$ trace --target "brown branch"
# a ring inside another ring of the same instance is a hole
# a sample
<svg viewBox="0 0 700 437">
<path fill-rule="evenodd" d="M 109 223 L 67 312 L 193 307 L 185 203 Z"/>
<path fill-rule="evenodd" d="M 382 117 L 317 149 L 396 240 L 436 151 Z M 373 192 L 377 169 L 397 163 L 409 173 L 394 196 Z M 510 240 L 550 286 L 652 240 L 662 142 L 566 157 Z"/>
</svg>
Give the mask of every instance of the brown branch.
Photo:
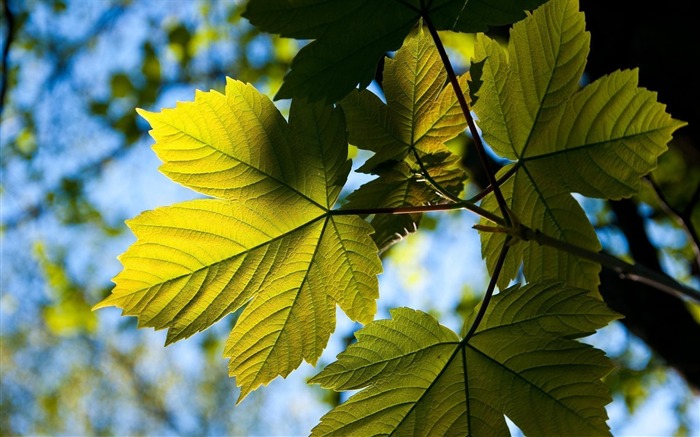
<svg viewBox="0 0 700 437">
<path fill-rule="evenodd" d="M 621 321 L 624 325 L 664 359 L 668 365 L 676 369 L 694 390 L 700 391 L 700 362 L 692 351 L 700 350 L 700 326 L 689 311 L 685 302 L 669 294 L 664 293 L 643 283 L 626 281 L 617 274 L 604 266 L 601 276 L 600 292 L 608 306 L 626 316 Z M 635 203 L 630 200 L 610 202 L 617 219 L 618 226 L 627 239 L 630 249 L 630 253 L 636 261 L 645 263 L 648 267 L 661 271 L 657 250 L 650 242 L 644 226 L 644 219 L 638 215 Z"/>
<path fill-rule="evenodd" d="M 0 80 L 0 117 L 5 110 L 5 101 L 8 88 L 9 66 L 9 58 L 10 48 L 14 40 L 15 34 L 15 18 L 9 4 L 11 0 L 5 0 L 3 3 L 3 14 L 5 18 L 6 27 L 5 44 L 3 48 L 1 64 L 2 68 L 2 77 Z"/>
</svg>

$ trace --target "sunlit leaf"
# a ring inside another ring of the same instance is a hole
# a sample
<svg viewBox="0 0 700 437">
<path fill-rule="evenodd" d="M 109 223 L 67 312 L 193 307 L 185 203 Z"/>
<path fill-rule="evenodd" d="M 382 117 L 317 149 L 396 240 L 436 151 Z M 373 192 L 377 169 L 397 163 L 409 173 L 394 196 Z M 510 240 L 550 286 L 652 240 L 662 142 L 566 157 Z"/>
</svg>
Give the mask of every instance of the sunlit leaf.
<svg viewBox="0 0 700 437">
<path fill-rule="evenodd" d="M 367 324 L 376 312 L 377 275 L 381 269 L 376 248 L 370 237 L 371 226 L 356 216 L 330 214 L 350 168 L 344 122 L 341 110 L 294 101 L 288 123 L 270 101 L 251 86 L 229 79 L 224 93 L 199 91 L 194 100 L 157 113 L 138 111 L 151 123 L 155 151 L 164 163 L 161 170 L 173 180 L 217 199 L 198 199 L 148 211 L 127 222 L 138 240 L 119 258 L 125 269 L 114 278 L 115 289 L 98 307 L 115 306 L 122 308 L 125 315 L 137 315 L 140 326 L 168 329 L 167 342 L 173 342 L 205 329 L 221 318 L 245 305 L 226 345 L 225 356 L 230 358 L 230 372 L 242 387 L 241 399 L 259 385 L 289 374 L 304 360 L 315 364 L 335 326 L 335 303 L 352 319 Z"/>
<path fill-rule="evenodd" d="M 641 177 L 654 169 L 658 156 L 664 152 L 673 132 L 684 124 L 665 113 L 665 105 L 656 102 L 656 94 L 637 86 L 637 71 L 618 71 L 580 88 L 590 41 L 577 0 L 553 0 L 534 12 L 532 16 L 514 25 L 509 43 L 507 57 L 496 42 L 482 35 L 477 39 L 476 60 L 484 62 L 478 101 L 474 108 L 484 139 L 495 152 L 514 162 L 502 170 L 501 176 L 510 176 L 502 187 L 509 207 L 524 224 L 560 240 L 596 252 L 600 246 L 592 227 L 570 193 L 575 192 L 586 196 L 615 199 L 630 196 L 637 192 Z M 555 279 L 567 280 L 571 284 L 596 290 L 600 265 L 536 243 L 522 244 L 511 252 L 498 282 L 502 289 L 513 278 L 522 259 L 526 278 Z M 503 234 L 482 233 L 483 250 L 489 269 L 493 271 L 499 250 L 505 239 Z M 483 203 L 486 208 L 497 211 L 496 201 L 491 197 Z"/>
<path fill-rule="evenodd" d="M 609 435 L 605 405 L 611 401 L 601 380 L 613 367 L 602 352 L 572 339 L 588 335 L 618 317 L 600 301 L 587 295 L 587 290 L 566 287 L 559 283 L 550 282 L 508 289 L 495 296 L 473 337 L 461 339 L 426 313 L 405 308 L 393 309 L 390 320 L 375 321 L 356 333 L 357 341 L 310 381 L 335 390 L 362 390 L 324 416 L 312 435 L 456 435 L 479 436 L 510 435 L 503 415 L 511 419 L 526 435 Z"/>
<path fill-rule="evenodd" d="M 384 71 L 384 93 L 387 103 L 383 103 L 376 95 L 366 90 L 352 92 L 340 102 L 347 118 L 350 143 L 375 153 L 358 171 L 378 174 L 378 178 L 364 185 L 350 195 L 344 209 L 383 207 L 387 208 L 441 203 L 445 201 L 426 178 L 425 170 L 433 181 L 457 197 L 463 189 L 466 174 L 459 166 L 459 160 L 444 144 L 465 130 L 466 122 L 451 86 L 446 86 L 447 75 L 441 63 L 439 55 L 426 31 L 420 29 L 408 37 L 393 59 L 386 59 Z M 385 248 L 392 242 L 415 230 L 420 220 L 420 214 L 384 215 L 374 217 L 372 223 L 376 230 L 375 240 L 380 248 Z M 459 78 L 466 92 L 466 75 Z M 420 164 L 414 155 L 421 157 Z"/>
</svg>

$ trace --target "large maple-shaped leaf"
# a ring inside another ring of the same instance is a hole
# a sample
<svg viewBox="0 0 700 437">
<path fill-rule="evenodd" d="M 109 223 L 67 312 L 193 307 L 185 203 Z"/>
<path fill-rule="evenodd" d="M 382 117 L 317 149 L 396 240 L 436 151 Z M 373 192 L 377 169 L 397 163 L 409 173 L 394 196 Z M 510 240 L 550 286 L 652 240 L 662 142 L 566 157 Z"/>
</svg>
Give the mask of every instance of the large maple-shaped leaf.
<svg viewBox="0 0 700 437">
<path fill-rule="evenodd" d="M 299 39 L 313 39 L 296 56 L 276 98 L 306 97 L 312 100 L 323 99 L 331 103 L 339 100 L 359 84 L 364 89 L 373 79 L 378 62 L 385 53 L 397 50 L 406 36 L 421 17 L 429 17 L 438 30 L 450 30 L 464 32 L 485 31 L 489 26 L 510 24 L 523 18 L 526 10 L 535 8 L 546 0 L 438 0 L 426 2 L 419 0 L 250 0 L 243 15 L 254 25 L 265 31 Z"/>
<path fill-rule="evenodd" d="M 348 202 L 342 209 L 384 208 L 433 204 L 445 201 L 427 179 L 424 173 L 428 173 L 433 181 L 456 196 L 463 190 L 466 173 L 458 166 L 459 158 L 451 153 L 444 143 L 452 139 L 465 130 L 466 123 L 452 87 L 446 86 L 447 75 L 432 41 L 425 31 L 420 29 L 410 34 L 393 59 L 386 59 L 383 75 L 384 92 L 387 103 L 385 105 L 373 92 L 354 90 L 340 102 L 347 119 L 350 143 L 375 153 L 358 171 L 378 174 L 378 178 L 364 185 L 348 196 Z M 380 248 L 385 248 L 393 241 L 416 229 L 420 219 L 420 214 L 385 215 L 374 216 L 372 223 L 376 230 L 374 238 Z M 467 75 L 463 75 L 459 81 L 466 85 Z M 416 154 L 422 159 L 420 163 L 415 159 Z"/>
<path fill-rule="evenodd" d="M 371 235 L 371 226 L 358 217 L 330 213 L 350 169 L 342 111 L 297 101 L 292 104 L 288 124 L 270 100 L 251 86 L 229 79 L 224 93 L 198 91 L 195 100 L 158 113 L 139 111 L 151 124 L 155 151 L 164 163 L 160 170 L 175 181 L 218 199 L 199 199 L 148 211 L 127 222 L 138 240 L 119 258 L 125 268 L 114 278 L 115 289 L 98 307 L 115 306 L 122 308 L 125 315 L 137 315 L 140 326 L 168 329 L 167 342 L 179 340 L 209 327 L 222 317 L 246 305 L 226 344 L 225 356 L 230 358 L 230 372 L 242 387 L 241 398 L 261 384 L 265 384 L 279 375 L 286 376 L 304 360 L 315 364 L 334 328 L 336 303 L 353 319 L 367 324 L 376 311 L 377 279 L 381 266 Z"/>
<path fill-rule="evenodd" d="M 522 223 L 560 240 L 596 252 L 600 246 L 594 231 L 581 208 L 569 193 L 575 192 L 590 197 L 617 199 L 637 193 L 641 177 L 652 170 L 675 130 L 684 125 L 665 112 L 665 105 L 658 103 L 656 94 L 637 86 L 637 71 L 617 71 L 579 89 L 589 47 L 590 38 L 576 0 L 552 0 L 512 28 L 507 57 L 497 43 L 482 35 L 477 40 L 475 54 L 477 62 L 484 61 L 478 103 L 473 107 L 485 140 L 499 155 L 513 161 L 501 171 L 500 177 L 510 176 L 502 188 L 509 207 Z M 505 268 L 499 278 L 499 286 L 504 287 L 514 276 L 523 259 L 525 278 L 562 279 L 573 285 L 596 289 L 600 265 L 536 243 L 521 243 L 509 252 Z M 492 272 L 505 235 L 483 232 L 482 251 Z M 493 197 L 486 199 L 483 206 L 494 211 L 498 209 Z"/>
<path fill-rule="evenodd" d="M 613 368 L 602 352 L 572 339 L 589 334 L 619 317 L 600 301 L 588 295 L 587 290 L 565 287 L 562 283 L 550 282 L 508 289 L 495 296 L 474 335 L 463 340 L 428 314 L 406 308 L 391 310 L 392 319 L 373 322 L 356 333 L 357 342 L 338 355 L 338 359 L 310 381 L 337 390 L 362 390 L 324 416 L 312 435 L 404 435 L 427 436 L 439 435 L 492 436 L 510 435 L 503 415 L 511 419 L 526 435 L 609 435 L 605 405 L 611 401 L 601 378 Z"/>
</svg>

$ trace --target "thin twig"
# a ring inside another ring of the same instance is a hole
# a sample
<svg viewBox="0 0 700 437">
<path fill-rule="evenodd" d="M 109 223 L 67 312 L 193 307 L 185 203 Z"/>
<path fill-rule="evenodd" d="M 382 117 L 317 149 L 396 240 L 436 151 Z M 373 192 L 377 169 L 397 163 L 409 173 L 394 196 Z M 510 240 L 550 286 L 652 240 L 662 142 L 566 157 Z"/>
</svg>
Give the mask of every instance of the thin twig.
<svg viewBox="0 0 700 437">
<path fill-rule="evenodd" d="M 682 212 L 672 206 L 658 185 L 654 180 L 650 174 L 645 179 L 648 181 L 655 193 L 660 203 L 661 207 L 669 216 L 673 216 L 685 232 L 688 237 L 691 247 L 695 255 L 695 263 L 700 269 L 700 239 L 691 220 L 692 208 L 697 199 L 700 194 L 700 183 L 697 187 L 689 204 Z"/>
<path fill-rule="evenodd" d="M 460 107 L 467 122 L 470 131 L 483 168 L 492 188 L 501 212 L 509 226 L 510 220 L 507 204 L 496 179 L 494 171 L 490 163 L 484 146 L 464 95 L 458 80 L 445 49 L 442 43 L 437 30 L 431 20 L 425 8 L 422 12 L 422 17 L 424 22 L 428 28 L 448 75 L 449 80 L 458 100 Z"/>
</svg>

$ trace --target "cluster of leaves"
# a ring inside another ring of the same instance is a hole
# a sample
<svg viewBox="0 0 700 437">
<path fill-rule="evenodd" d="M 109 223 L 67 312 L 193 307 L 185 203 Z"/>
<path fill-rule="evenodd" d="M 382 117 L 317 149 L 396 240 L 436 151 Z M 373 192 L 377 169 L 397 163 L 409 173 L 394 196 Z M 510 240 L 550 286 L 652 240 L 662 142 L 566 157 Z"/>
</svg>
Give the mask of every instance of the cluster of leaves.
<svg viewBox="0 0 700 437">
<path fill-rule="evenodd" d="M 334 329 L 336 304 L 353 320 L 367 325 L 356 334 L 358 340 L 311 381 L 334 390 L 362 390 L 323 417 L 314 434 L 501 435 L 507 433 L 505 414 L 527 434 L 607 434 L 605 406 L 611 399 L 599 381 L 611 368 L 603 353 L 575 340 L 618 318 L 597 296 L 599 243 L 592 227 L 571 193 L 615 199 L 634 194 L 681 122 L 672 119 L 654 93 L 637 86 L 637 71 L 619 71 L 580 87 L 590 40 L 576 0 L 515 2 L 477 1 L 250 1 L 244 15 L 256 26 L 281 36 L 312 40 L 296 57 L 276 98 L 292 98 L 288 121 L 268 98 L 244 83 L 229 78 L 224 92 L 198 92 L 194 100 L 157 113 L 138 111 L 151 125 L 155 152 L 164 163 L 160 170 L 173 180 L 209 197 L 147 211 L 127 223 L 138 239 L 120 258 L 125 269 L 114 279 L 115 289 L 98 307 L 116 306 L 139 319 L 139 325 L 168 330 L 168 343 L 202 331 L 230 313 L 242 309 L 224 351 L 243 398 L 254 389 L 296 369 L 303 360 L 315 365 Z M 418 226 L 421 212 L 462 207 L 480 214 L 483 253 L 492 278 L 483 303 L 466 322 L 462 337 L 441 325 L 430 315 L 407 308 L 394 309 L 391 320 L 375 320 L 381 250 Z M 477 203 L 461 198 L 466 176 L 445 143 L 469 128 L 482 152 L 481 136 L 498 155 L 509 161 Z M 478 73 L 455 76 L 437 31 L 474 32 L 515 21 L 506 55 L 497 42 L 479 34 L 474 52 Z M 377 176 L 336 205 L 350 170 L 348 143 L 375 153 L 359 170 Z M 367 89 L 380 58 L 393 51 L 382 72 L 385 103 Z M 529 285 L 506 288 L 522 266 Z M 472 100 L 482 133 L 476 132 L 468 107 Z M 573 254 L 582 251 L 592 254 L 587 261 Z"/>
</svg>

